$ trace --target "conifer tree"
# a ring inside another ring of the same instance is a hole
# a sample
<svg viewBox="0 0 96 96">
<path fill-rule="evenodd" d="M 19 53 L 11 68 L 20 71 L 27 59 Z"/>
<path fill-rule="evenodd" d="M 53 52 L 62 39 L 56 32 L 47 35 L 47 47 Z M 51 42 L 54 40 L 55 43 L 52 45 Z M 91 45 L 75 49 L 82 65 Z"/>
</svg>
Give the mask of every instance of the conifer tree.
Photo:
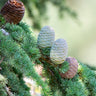
<svg viewBox="0 0 96 96">
<path fill-rule="evenodd" d="M 53 29 L 51 27 L 47 26 L 43 27 L 40 32 L 38 36 L 38 40 L 34 35 L 34 32 L 32 32 L 31 27 L 29 27 L 26 23 L 20 22 L 17 24 L 13 24 L 14 22 L 11 24 L 7 22 L 5 17 L 4 19 L 4 16 L 0 15 L 0 96 L 31 96 L 29 90 L 30 90 L 28 86 L 25 83 L 23 79 L 26 75 L 26 77 L 34 79 L 38 85 L 42 87 L 42 96 L 96 96 L 96 72 L 87 66 L 76 60 L 75 58 L 67 56 L 68 50 L 68 46 L 66 40 L 63 39 L 59 39 L 55 41 L 55 33 Z M 35 64 L 36 65 L 39 64 L 43 66 L 43 74 L 47 81 L 43 81 L 41 77 L 37 73 L 34 68 Z M 11 16 L 7 17 L 10 18 L 10 17 Z"/>
</svg>

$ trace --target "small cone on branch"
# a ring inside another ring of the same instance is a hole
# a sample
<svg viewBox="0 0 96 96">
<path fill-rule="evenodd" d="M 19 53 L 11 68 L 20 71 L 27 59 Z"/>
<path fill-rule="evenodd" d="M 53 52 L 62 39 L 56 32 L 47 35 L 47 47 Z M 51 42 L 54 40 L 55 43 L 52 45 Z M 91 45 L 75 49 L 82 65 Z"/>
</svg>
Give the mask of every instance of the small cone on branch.
<svg viewBox="0 0 96 96">
<path fill-rule="evenodd" d="M 50 58 L 53 63 L 56 64 L 62 64 L 66 59 L 68 52 L 68 46 L 66 40 L 62 39 L 57 39 L 53 44 L 51 48 L 50 54 Z"/>
<path fill-rule="evenodd" d="M 67 58 L 66 59 L 66 60 L 69 64 L 69 70 L 68 71 L 64 73 L 60 73 L 60 74 L 62 78 L 66 78 L 70 79 L 74 77 L 77 73 L 78 69 L 78 62 L 75 58 L 69 57 Z"/>
<path fill-rule="evenodd" d="M 17 24 L 21 21 L 23 17 L 25 12 L 25 8 L 23 3 L 19 0 L 8 0 L 2 8 L 0 12 L 1 14 L 2 16 L 3 14 L 4 19 L 5 17 L 6 22 L 13 23 L 13 24 Z"/>
<path fill-rule="evenodd" d="M 44 26 L 41 30 L 38 36 L 37 45 L 38 43 L 39 48 L 43 48 L 50 47 L 53 45 L 55 38 L 55 33 L 53 29 L 54 28 L 52 28 L 49 26 Z"/>
</svg>

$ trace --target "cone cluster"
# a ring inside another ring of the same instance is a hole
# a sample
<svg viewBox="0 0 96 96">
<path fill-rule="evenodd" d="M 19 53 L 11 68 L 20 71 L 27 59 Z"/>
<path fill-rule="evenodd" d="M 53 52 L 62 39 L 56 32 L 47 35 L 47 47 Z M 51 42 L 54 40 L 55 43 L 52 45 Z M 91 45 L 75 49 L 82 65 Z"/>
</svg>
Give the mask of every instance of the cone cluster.
<svg viewBox="0 0 96 96">
<path fill-rule="evenodd" d="M 15 24 L 17 24 L 21 21 L 23 17 L 25 12 L 25 8 L 23 3 L 19 0 L 8 0 L 2 8 L 0 12 L 2 14 L 6 21 L 7 22 Z"/>
<path fill-rule="evenodd" d="M 55 34 L 54 30 L 50 27 L 48 26 L 46 26 L 42 28 L 38 36 L 38 38 L 37 42 L 38 46 L 40 49 L 41 51 L 43 48 L 47 48 L 46 49 L 50 47 L 50 54 L 49 56 L 50 60 L 53 64 L 58 66 L 61 65 L 66 61 L 69 63 L 69 70 L 66 70 L 68 71 L 64 73 L 60 72 L 59 72 L 61 77 L 64 78 L 69 78 L 67 79 L 73 78 L 76 74 L 78 70 L 78 62 L 75 58 L 69 57 L 67 57 L 68 51 L 68 46 L 66 40 L 62 39 L 57 39 L 55 42 Z"/>
</svg>

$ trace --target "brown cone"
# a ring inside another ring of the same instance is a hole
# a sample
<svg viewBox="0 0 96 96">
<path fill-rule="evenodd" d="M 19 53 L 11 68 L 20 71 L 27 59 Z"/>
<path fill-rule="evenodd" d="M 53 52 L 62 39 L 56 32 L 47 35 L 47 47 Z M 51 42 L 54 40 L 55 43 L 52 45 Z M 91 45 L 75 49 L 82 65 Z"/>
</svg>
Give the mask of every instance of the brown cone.
<svg viewBox="0 0 96 96">
<path fill-rule="evenodd" d="M 76 59 L 71 57 L 67 57 L 69 58 L 66 58 L 66 60 L 69 64 L 69 70 L 68 71 L 64 73 L 60 73 L 61 77 L 64 78 L 68 78 L 68 79 L 72 78 L 76 75 L 78 68 L 78 63 Z"/>
<path fill-rule="evenodd" d="M 19 0 L 8 0 L 5 4 L 1 10 L 1 12 L 0 12 L 4 17 L 6 21 L 7 22 L 17 24 L 21 21 L 23 17 L 25 12 L 25 8 L 23 3 Z"/>
</svg>

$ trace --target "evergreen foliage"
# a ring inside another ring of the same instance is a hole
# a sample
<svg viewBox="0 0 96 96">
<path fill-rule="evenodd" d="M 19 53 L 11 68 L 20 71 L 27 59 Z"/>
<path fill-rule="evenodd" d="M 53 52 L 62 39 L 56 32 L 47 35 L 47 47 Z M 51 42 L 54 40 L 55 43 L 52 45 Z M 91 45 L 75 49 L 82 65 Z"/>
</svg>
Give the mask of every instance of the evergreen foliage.
<svg viewBox="0 0 96 96">
<path fill-rule="evenodd" d="M 59 72 L 63 72 L 64 73 L 69 69 L 68 62 L 64 62 L 61 67 L 61 65 L 57 65 L 51 62 L 49 57 L 50 53 L 50 48 L 39 49 L 37 45 L 37 41 L 30 27 L 24 23 L 23 24 L 22 22 L 17 25 L 7 23 L 4 25 L 0 27 L 0 59 L 1 61 L 2 57 L 4 58 L 0 65 L 0 68 L 1 66 L 2 70 L 0 70 L 0 95 L 3 96 L 30 96 L 29 88 L 25 84 L 24 79 L 23 81 L 24 76 L 34 79 L 37 83 L 39 85 L 42 87 L 42 96 L 96 96 L 96 75 L 95 71 L 90 69 L 90 68 L 85 65 L 81 63 L 79 63 L 79 66 L 77 74 L 74 78 L 70 79 L 65 79 L 60 76 Z M 34 67 L 37 63 L 38 60 L 43 66 L 44 68 L 44 76 L 47 78 L 45 83 L 42 79 L 36 72 L 34 68 Z M 1 29 L 3 29 L 7 32 L 10 34 L 6 36 L 2 31 Z M 9 92 L 7 89 L 5 88 L 9 88 Z M 7 94 L 9 93 L 13 95 L 11 95 Z"/>
<path fill-rule="evenodd" d="M 28 88 L 26 89 L 26 87 L 24 83 L 25 82 L 21 82 L 23 81 L 23 75 L 30 77 L 31 77 L 36 80 L 37 84 L 42 86 L 44 92 L 44 96 L 49 96 L 47 92 L 48 91 L 49 93 L 49 89 L 48 89 L 46 84 L 42 81 L 41 77 L 35 72 L 34 68 L 34 64 L 33 62 L 39 57 L 40 57 L 39 51 L 36 47 L 36 41 L 34 37 L 33 38 L 32 33 L 31 31 L 26 24 L 22 23 L 19 25 L 13 25 L 13 24 L 11 25 L 7 23 L 4 27 L 5 27 L 4 29 L 8 32 L 9 32 L 10 35 L 8 36 L 3 35 L 2 31 L 0 31 L 0 41 L 1 39 L 0 46 L 0 52 L 3 56 L 4 58 L 5 56 L 5 63 L 0 67 L 2 67 L 2 71 L 0 72 L 5 76 L 9 76 L 7 77 L 9 81 L 8 83 L 10 88 L 11 88 L 12 92 L 18 95 L 19 96 L 29 96 L 31 95 L 25 95 L 28 94 L 30 93 L 27 92 Z M 22 90 L 25 90 L 26 93 L 22 92 Z M 3 60 L 2 64 L 4 62 Z M 16 73 L 14 72 L 15 70 L 16 72 Z M 24 89 L 24 85 L 25 87 L 25 89 Z M 20 88 L 21 90 L 18 90 Z M 18 78 L 17 76 L 18 73 Z M 21 83 L 19 83 L 20 81 Z M 19 91 L 21 92 L 18 92 Z"/>
<path fill-rule="evenodd" d="M 7 96 L 7 94 L 4 87 L 6 87 L 7 81 L 0 73 L 0 95 L 3 96 Z"/>
</svg>

